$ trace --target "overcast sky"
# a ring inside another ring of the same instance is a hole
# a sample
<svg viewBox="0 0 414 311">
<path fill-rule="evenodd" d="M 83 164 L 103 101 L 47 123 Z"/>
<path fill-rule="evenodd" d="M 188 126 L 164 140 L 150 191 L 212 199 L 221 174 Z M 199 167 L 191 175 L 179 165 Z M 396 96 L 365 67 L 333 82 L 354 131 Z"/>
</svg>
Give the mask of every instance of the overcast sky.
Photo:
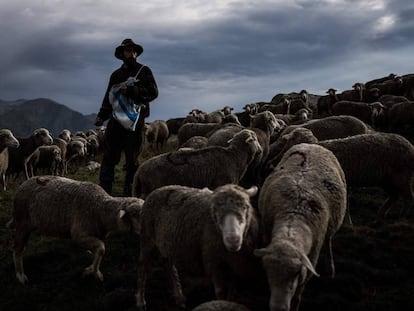
<svg viewBox="0 0 414 311">
<path fill-rule="evenodd" d="M 351 88 L 352 84 L 395 73 L 400 75 L 414 72 L 414 0 L 185 0 L 149 0 L 145 1 L 117 0 L 0 0 L 0 100 L 30 99 L 47 97 L 84 114 L 98 112 L 111 72 L 122 64 L 114 55 L 114 50 L 124 38 L 130 38 L 144 46 L 144 53 L 137 59 L 152 69 L 159 88 L 159 96 L 151 105 L 151 116 L 148 120 L 185 116 L 193 107 L 209 112 L 229 104 L 239 112 L 246 103 L 270 100 L 275 94 L 305 89 L 314 94 L 323 94 L 332 86 L 340 91 Z"/>
</svg>

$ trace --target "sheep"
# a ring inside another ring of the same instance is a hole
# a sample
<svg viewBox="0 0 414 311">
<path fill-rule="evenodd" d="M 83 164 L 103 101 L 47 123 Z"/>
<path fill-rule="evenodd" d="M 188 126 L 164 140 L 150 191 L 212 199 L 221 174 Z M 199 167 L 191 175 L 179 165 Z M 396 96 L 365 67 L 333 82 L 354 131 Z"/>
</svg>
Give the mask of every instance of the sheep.
<svg viewBox="0 0 414 311">
<path fill-rule="evenodd" d="M 132 192 L 134 196 L 139 196 L 144 199 L 151 191 L 162 186 L 173 184 L 188 186 L 199 188 L 207 187 L 214 189 L 219 186 L 228 183 L 238 183 L 245 173 L 248 166 L 255 157 L 258 152 L 262 152 L 261 147 L 254 132 L 250 130 L 244 130 L 232 137 L 229 147 L 213 146 L 197 150 L 179 150 L 155 156 L 147 160 L 140 165 L 134 176 L 133 187 Z"/>
<path fill-rule="evenodd" d="M 363 134 L 345 138 L 320 141 L 307 129 L 298 129 L 285 136 L 285 147 L 281 153 L 281 155 L 292 146 L 301 143 L 316 143 L 332 152 L 336 157 L 341 165 L 345 174 L 349 189 L 360 187 L 381 187 L 389 196 L 378 210 L 377 215 L 376 222 L 382 222 L 392 206 L 399 198 L 414 201 L 414 146 L 406 139 L 400 135 L 392 133 L 377 133 Z M 269 162 L 274 166 L 277 165 L 279 156 Z"/>
<path fill-rule="evenodd" d="M 243 179 L 243 184 L 248 185 L 260 183 L 260 177 L 262 166 L 267 158 L 269 151 L 270 137 L 273 133 L 275 129 L 279 124 L 276 120 L 275 116 L 270 111 L 263 111 L 251 117 L 251 122 L 250 129 L 255 132 L 262 149 L 262 153 L 257 155 L 254 161 L 252 161 Z M 232 138 L 234 134 L 242 130 L 242 127 L 233 126 L 220 129 L 211 134 L 208 140 L 208 145 L 224 146 L 228 146 L 228 140 Z"/>
<path fill-rule="evenodd" d="M 336 138 L 341 138 L 361 134 L 367 133 L 371 131 L 367 125 L 362 121 L 352 116 L 331 116 L 321 119 L 314 119 L 307 122 L 303 124 L 295 125 L 291 125 L 287 127 L 282 131 L 281 136 L 289 133 L 295 129 L 299 127 L 303 127 L 311 130 L 316 137 L 320 140 L 324 140 Z"/>
<path fill-rule="evenodd" d="M 190 138 L 184 143 L 182 145 L 178 147 L 178 150 L 183 150 L 184 148 L 199 149 L 206 147 L 207 147 L 208 143 L 208 138 L 203 136 L 194 136 Z"/>
<path fill-rule="evenodd" d="M 289 110 L 290 100 L 288 97 L 284 97 L 282 101 L 281 102 L 276 104 L 274 103 L 264 104 L 266 105 L 261 106 L 258 112 L 269 111 L 275 114 L 287 114 Z"/>
<path fill-rule="evenodd" d="M 28 158 L 36 149 L 38 147 L 42 145 L 51 145 L 53 141 L 48 130 L 44 128 L 39 128 L 35 130 L 30 136 L 26 138 L 16 138 L 19 140 L 20 146 L 19 148 L 9 149 L 9 166 L 7 171 L 7 175 L 15 175 L 15 178 L 17 178 L 20 172 L 24 170 L 26 178 L 28 178 L 28 172 L 26 163 Z"/>
<path fill-rule="evenodd" d="M 368 124 L 370 124 L 376 128 L 376 120 L 382 116 L 384 116 L 384 111 L 386 108 L 381 102 L 368 103 L 342 100 L 337 102 L 331 107 L 331 111 L 332 115 L 350 115 L 355 117 L 363 121 Z"/>
<path fill-rule="evenodd" d="M 365 123 L 357 118 L 350 116 L 332 116 L 321 119 L 317 119 L 311 120 L 303 124 L 295 125 L 291 125 L 285 128 L 277 137 L 282 137 L 287 134 L 298 128 L 306 128 L 312 131 L 315 136 L 318 140 L 323 140 L 347 137 L 350 136 L 367 133 L 371 131 Z M 268 162 L 280 153 L 284 145 L 283 140 L 278 139 L 269 146 Z M 265 173 L 266 175 L 266 168 L 270 166 L 265 163 Z"/>
<path fill-rule="evenodd" d="M 203 136 L 207 137 L 217 130 L 225 127 L 237 125 L 240 126 L 240 122 L 238 120 L 233 118 L 228 116 L 224 118 L 222 123 L 195 123 L 197 122 L 191 123 L 186 123 L 181 126 L 177 133 L 178 145 L 179 147 L 183 145 L 187 140 L 194 136 Z M 235 123 L 233 120 L 237 120 Z"/>
<path fill-rule="evenodd" d="M 388 109 L 392 108 L 393 105 L 404 102 L 408 102 L 409 100 L 404 96 L 399 96 L 387 94 L 388 95 L 383 95 L 377 100 L 380 102 Z"/>
<path fill-rule="evenodd" d="M 68 143 L 70 142 L 71 138 L 72 135 L 70 130 L 66 129 L 63 130 L 59 133 L 58 138 L 60 138 L 67 142 Z"/>
<path fill-rule="evenodd" d="M 319 97 L 317 104 L 317 108 L 318 116 L 325 116 L 329 114 L 330 114 L 330 110 L 332 105 L 338 101 L 338 97 L 336 93 L 336 89 L 331 88 L 325 93 L 329 95 L 327 95 Z"/>
<path fill-rule="evenodd" d="M 59 147 L 61 151 L 61 158 L 62 160 L 58 166 L 58 175 L 59 175 L 63 176 L 67 170 L 66 165 L 67 144 L 67 142 L 61 138 L 54 138 L 53 141 L 52 145 L 55 145 Z"/>
<path fill-rule="evenodd" d="M 312 111 L 308 109 L 304 108 L 300 108 L 295 114 L 275 114 L 275 117 L 280 120 L 283 120 L 287 125 L 294 124 L 300 124 L 312 118 Z"/>
<path fill-rule="evenodd" d="M 37 148 L 27 160 L 27 166 L 30 171 L 31 178 L 36 175 L 39 168 L 46 170 L 48 175 L 58 175 L 58 171 L 61 166 L 62 168 L 62 160 L 61 149 L 55 145 L 49 146 L 41 146 Z"/>
<path fill-rule="evenodd" d="M 249 309 L 243 305 L 234 302 L 222 300 L 214 300 L 207 302 L 203 303 L 192 309 L 192 311 L 249 311 Z"/>
<path fill-rule="evenodd" d="M 68 170 L 68 166 L 74 161 L 78 161 L 79 162 L 85 159 L 86 154 L 87 156 L 87 151 L 85 143 L 81 140 L 80 140 L 76 139 L 72 139 L 67 146 L 66 161 L 66 170 Z"/>
<path fill-rule="evenodd" d="M 322 246 L 325 244 L 330 261 L 331 277 L 335 276 L 335 270 L 332 249 L 332 240 L 335 233 L 341 226 L 345 215 L 346 207 L 346 183 L 344 173 L 340 165 L 332 152 L 320 146 L 311 144 L 300 144 L 289 149 L 271 175 L 266 179 L 260 192 L 258 205 L 261 216 L 266 247 L 254 251 L 255 255 L 261 258 L 266 272 L 271 293 L 269 306 L 271 311 L 284 310 L 298 310 L 306 282 L 314 275 L 319 276 L 315 269 Z"/>
<path fill-rule="evenodd" d="M 414 118 L 414 101 L 410 101 L 406 102 L 402 102 L 394 105 L 388 110 L 387 117 L 388 129 L 391 131 L 398 131 L 403 130 L 407 126 L 412 126 Z"/>
<path fill-rule="evenodd" d="M 166 122 L 162 120 L 156 120 L 148 124 L 145 124 L 145 133 L 146 141 L 150 144 L 154 145 L 156 150 L 158 151 L 162 148 L 164 147 L 169 136 L 169 132 L 168 127 Z"/>
<path fill-rule="evenodd" d="M 183 145 L 187 140 L 194 136 L 205 136 L 209 133 L 221 127 L 221 125 L 216 123 L 184 123 L 180 128 L 177 133 L 178 145 L 179 147 Z"/>
<path fill-rule="evenodd" d="M 392 73 L 391 73 L 387 76 L 383 77 L 368 81 L 365 83 L 365 87 L 368 89 L 372 87 L 374 85 L 380 83 L 382 83 L 388 80 L 392 80 L 396 78 L 397 76 L 396 74 Z"/>
<path fill-rule="evenodd" d="M 139 254 L 136 299 L 137 307 L 141 310 L 145 309 L 145 292 L 146 275 L 149 270 L 154 250 L 158 250 L 165 265 L 166 272 L 173 287 L 173 294 L 177 305 L 185 308 L 185 297 L 181 289 L 178 271 L 183 271 L 194 275 L 206 275 L 213 283 L 217 299 L 227 299 L 230 274 L 241 275 L 252 272 L 254 266 L 252 263 L 260 264 L 253 254 L 253 250 L 258 246 L 258 221 L 254 210 L 250 202 L 250 197 L 256 195 L 258 188 L 254 187 L 246 189 L 234 184 L 227 184 L 216 188 L 213 192 L 207 188 L 199 189 L 175 185 L 161 187 L 153 191 L 147 198 L 142 208 L 141 250 Z"/>
<path fill-rule="evenodd" d="M 380 83 L 372 84 L 370 88 L 375 88 L 379 89 L 379 94 L 380 96 L 389 94 L 394 95 L 405 95 L 407 94 L 403 94 L 403 87 L 402 89 L 403 82 L 402 78 L 398 76 L 397 76 L 391 80 L 388 80 Z"/>
<path fill-rule="evenodd" d="M 47 236 L 64 237 L 70 238 L 83 247 L 92 252 L 93 256 L 93 263 L 84 270 L 84 275 L 92 275 L 102 281 L 103 276 L 100 270 L 101 261 L 105 251 L 105 246 L 103 240 L 108 233 L 115 230 L 129 230 L 140 233 L 140 214 L 143 200 L 136 198 L 123 198 L 111 197 L 99 186 L 90 182 L 82 182 L 58 176 L 43 176 L 31 178 L 20 185 L 17 190 L 13 201 L 14 207 L 11 226 L 15 227 L 14 246 L 14 258 L 16 278 L 22 284 L 28 283 L 28 279 L 24 272 L 23 263 L 23 252 L 31 231 L 38 229 Z"/>
<path fill-rule="evenodd" d="M 7 190 L 7 185 L 5 175 L 8 168 L 9 162 L 9 153 L 8 148 L 18 148 L 19 146 L 19 142 L 14 136 L 12 132 L 8 129 L 0 129 L 0 184 L 0 188 L 3 192 Z"/>
<path fill-rule="evenodd" d="M 226 116 L 230 114 L 231 114 L 234 109 L 235 108 L 228 106 L 226 106 L 221 109 L 221 110 L 224 114 Z"/>
<path fill-rule="evenodd" d="M 170 136 L 171 135 L 175 135 L 177 134 L 179 129 L 183 123 L 183 122 L 185 118 L 183 117 L 179 117 L 181 118 L 171 118 L 166 121 L 168 128 Z"/>
<path fill-rule="evenodd" d="M 223 110 L 215 110 L 215 111 L 208 113 L 206 116 L 205 122 L 208 123 L 222 123 L 223 119 L 224 119 L 225 115 Z"/>
<path fill-rule="evenodd" d="M 358 102 L 362 101 L 364 96 L 363 97 L 365 86 L 363 83 L 359 83 L 357 82 L 352 86 L 352 90 L 346 90 L 339 94 L 337 94 L 338 100 L 354 101 Z"/>
<path fill-rule="evenodd" d="M 246 127 L 249 126 L 250 122 L 250 117 L 251 115 L 255 115 L 258 112 L 259 106 L 257 103 L 253 103 L 249 104 L 246 104 L 243 109 L 245 110 L 242 112 L 235 113 L 241 125 Z"/>
</svg>

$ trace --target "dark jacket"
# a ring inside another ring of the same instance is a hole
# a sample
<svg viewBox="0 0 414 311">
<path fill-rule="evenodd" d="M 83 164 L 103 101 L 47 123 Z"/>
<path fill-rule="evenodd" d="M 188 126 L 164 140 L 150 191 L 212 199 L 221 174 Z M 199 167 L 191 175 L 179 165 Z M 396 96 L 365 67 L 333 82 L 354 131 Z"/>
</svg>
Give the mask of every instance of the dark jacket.
<svg viewBox="0 0 414 311">
<path fill-rule="evenodd" d="M 133 86 L 129 86 L 126 95 L 134 98 L 138 103 L 144 104 L 145 108 L 141 110 L 142 116 L 145 117 L 149 116 L 149 102 L 158 97 L 158 88 L 150 68 L 146 66 L 140 72 L 138 77 L 139 81 Z M 127 68 L 124 64 L 112 73 L 108 85 L 98 116 L 101 120 L 106 120 L 112 117 L 112 107 L 109 101 L 109 91 L 113 85 L 126 81 L 130 77 L 134 77 L 143 65 L 137 62 Z"/>
</svg>

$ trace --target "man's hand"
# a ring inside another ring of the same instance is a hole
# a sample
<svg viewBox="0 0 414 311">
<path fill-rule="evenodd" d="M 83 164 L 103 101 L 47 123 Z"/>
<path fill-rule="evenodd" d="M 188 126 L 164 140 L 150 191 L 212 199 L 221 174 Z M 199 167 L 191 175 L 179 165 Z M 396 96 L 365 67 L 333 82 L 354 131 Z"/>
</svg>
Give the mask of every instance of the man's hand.
<svg viewBox="0 0 414 311">
<path fill-rule="evenodd" d="M 104 120 L 97 116 L 94 123 L 95 126 L 102 126 L 104 121 Z"/>
</svg>

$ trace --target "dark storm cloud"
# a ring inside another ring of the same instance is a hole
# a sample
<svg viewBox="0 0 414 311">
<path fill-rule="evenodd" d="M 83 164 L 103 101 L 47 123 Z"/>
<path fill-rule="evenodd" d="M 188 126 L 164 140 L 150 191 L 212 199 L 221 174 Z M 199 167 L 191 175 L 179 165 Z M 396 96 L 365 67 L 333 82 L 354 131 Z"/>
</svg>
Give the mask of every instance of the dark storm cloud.
<svg viewBox="0 0 414 311">
<path fill-rule="evenodd" d="M 33 6 L 10 2 L 0 10 L 0 42 L 2 46 L 0 86 L 0 99 L 49 97 L 84 113 L 96 112 L 99 108 L 110 72 L 121 64 L 113 55 L 114 49 L 124 37 L 131 37 L 144 45 L 144 54 L 138 59 L 152 68 L 160 88 L 160 96 L 154 105 L 152 117 L 163 117 L 167 114 L 178 115 L 197 105 L 202 105 L 206 111 L 228 104 L 243 105 L 250 101 L 268 100 L 279 91 L 296 91 L 305 88 L 319 92 L 330 87 L 343 88 L 350 87 L 354 81 L 363 81 L 392 72 L 403 74 L 413 70 L 402 63 L 413 46 L 414 24 L 412 17 L 414 9 L 413 1 L 333 0 L 298 0 L 294 1 L 228 1 L 226 9 L 200 11 L 198 18 L 188 17 L 185 11 L 175 11 L 177 3 L 164 2 L 164 11 L 153 6 L 145 9 L 137 5 L 131 13 L 121 10 L 132 7 L 121 1 L 116 4 L 109 1 L 94 5 L 77 1 L 73 4 L 58 2 L 66 7 L 60 9 L 38 5 Z M 116 21 L 116 12 L 122 12 L 125 16 L 122 21 Z M 197 2 L 189 5 L 196 11 Z M 147 17 L 147 12 L 156 12 Z M 135 16 L 143 16 L 136 21 Z"/>
</svg>

